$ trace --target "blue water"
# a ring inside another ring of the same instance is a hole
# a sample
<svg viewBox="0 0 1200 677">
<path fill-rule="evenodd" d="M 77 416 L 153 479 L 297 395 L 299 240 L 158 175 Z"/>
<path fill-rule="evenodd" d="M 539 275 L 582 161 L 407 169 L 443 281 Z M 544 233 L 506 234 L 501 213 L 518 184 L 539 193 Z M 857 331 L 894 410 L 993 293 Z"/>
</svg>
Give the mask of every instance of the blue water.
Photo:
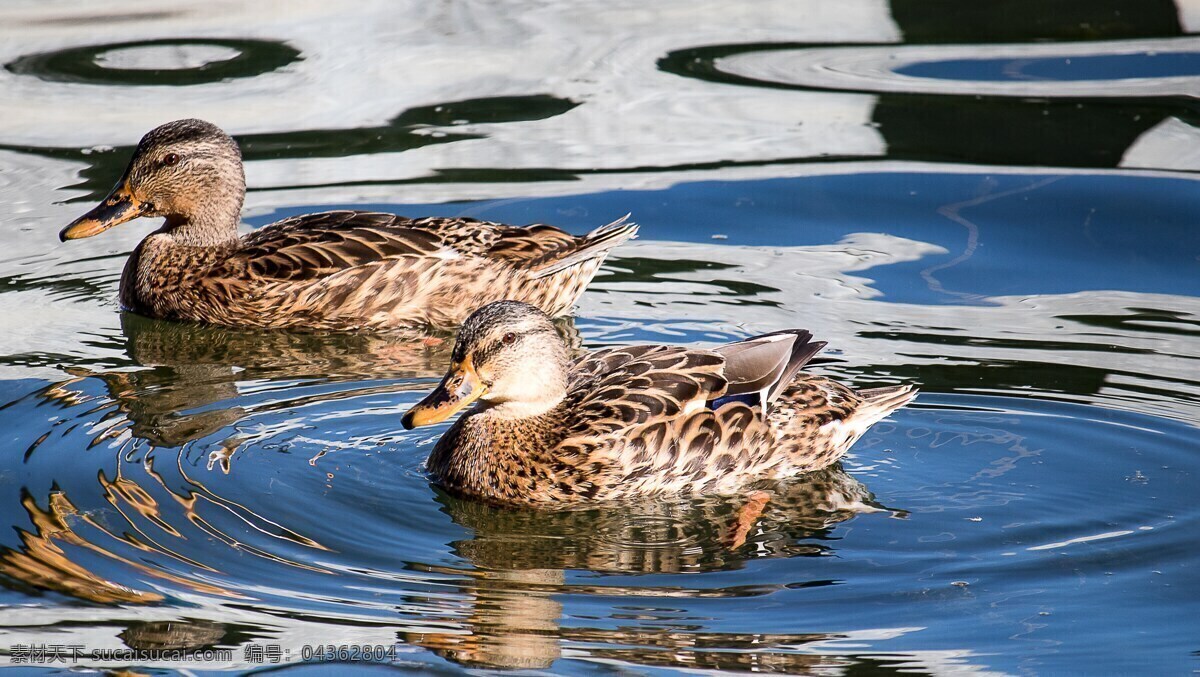
<svg viewBox="0 0 1200 677">
<path fill-rule="evenodd" d="M 1194 75 L 1193 53 L 1105 53 L 1125 38 L 1189 39 L 1173 4 L 1122 3 L 1119 22 L 1108 5 L 1069 2 L 1029 17 L 983 5 L 956 16 L 896 0 L 875 14 L 743 8 L 735 20 L 706 5 L 459 7 L 300 7 L 286 17 L 248 7 L 210 18 L 221 40 L 198 39 L 189 13 L 140 15 L 125 7 L 35 8 L 0 18 L 6 129 L 0 133 L 0 449 L 0 665 L 35 674 L 126 669 L 153 674 L 362 671 L 673 674 L 712 671 L 802 674 L 1182 674 L 1200 668 L 1197 423 L 1200 417 L 1200 203 L 1193 170 L 1195 117 L 1186 99 L 1125 94 L 1126 80 Z M 136 221 L 86 241 L 59 244 L 55 233 L 110 188 L 143 131 L 186 114 L 208 117 L 236 134 L 248 165 L 247 227 L 310 211 L 347 208 L 556 224 L 578 234 L 632 212 L 641 237 L 615 251 L 562 331 L 590 348 L 643 341 L 707 345 L 786 327 L 805 327 L 830 344 L 814 370 L 859 387 L 911 381 L 921 388 L 919 400 L 872 428 L 841 464 L 781 487 L 741 539 L 734 536 L 745 497 L 669 497 L 549 513 L 497 509 L 450 496 L 431 483 L 422 464 L 446 424 L 405 432 L 399 416 L 432 389 L 449 362 L 447 337 L 241 331 L 161 322 L 120 313 L 114 298 L 126 255 L 156 224 Z M 1083 58 L 942 62 L 901 70 L 923 78 L 1111 80 L 1105 100 L 901 93 L 820 92 L 717 77 L 719 54 L 812 45 L 1000 41 L 1017 45 L 1095 41 L 1097 54 Z M 104 649 L 228 651 L 205 659 L 87 658 L 55 663 L 23 659 L 20 649 L 42 644 Z M 317 647 L 382 647 L 375 662 L 318 662 Z M 995 41 L 979 37 L 979 16 L 996 27 Z"/>
<path fill-rule="evenodd" d="M 1104 81 L 1192 76 L 1200 75 L 1200 53 L 1188 52 L 1174 52 L 1158 53 L 1142 53 L 1061 57 L 962 59 L 916 63 L 897 69 L 897 73 L 914 77 L 974 81 Z"/>
</svg>

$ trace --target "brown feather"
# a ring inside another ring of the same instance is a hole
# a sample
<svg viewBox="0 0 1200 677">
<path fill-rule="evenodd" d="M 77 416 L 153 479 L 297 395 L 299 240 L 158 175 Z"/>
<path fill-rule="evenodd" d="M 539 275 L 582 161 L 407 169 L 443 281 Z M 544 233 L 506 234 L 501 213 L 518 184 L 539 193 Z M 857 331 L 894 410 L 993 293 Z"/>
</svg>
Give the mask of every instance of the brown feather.
<svg viewBox="0 0 1200 677">
<path fill-rule="evenodd" d="M 567 313 L 595 273 L 603 257 L 588 259 L 548 277 L 533 271 L 528 261 L 589 246 L 588 236 L 576 237 L 544 224 L 526 229 L 470 219 L 412 219 L 376 212 L 336 211 L 288 218 L 252 233 L 226 247 L 201 248 L 177 246 L 167 234 L 155 234 L 145 239 L 128 263 L 121 283 L 124 306 L 148 316 L 235 326 L 288 327 L 343 330 L 457 326 L 474 309 L 496 299 L 526 300 L 552 315 Z"/>
</svg>

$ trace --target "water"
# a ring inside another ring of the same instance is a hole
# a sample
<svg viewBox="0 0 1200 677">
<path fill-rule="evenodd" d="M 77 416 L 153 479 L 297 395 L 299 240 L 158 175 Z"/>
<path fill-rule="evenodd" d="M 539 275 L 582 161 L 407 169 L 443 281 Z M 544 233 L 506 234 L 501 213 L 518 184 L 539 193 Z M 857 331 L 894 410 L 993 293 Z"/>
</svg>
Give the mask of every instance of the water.
<svg viewBox="0 0 1200 677">
<path fill-rule="evenodd" d="M 1176 674 L 1198 669 L 1197 422 L 1200 418 L 1200 129 L 1197 12 L 1189 2 L 960 3 L 859 0 L 835 3 L 437 4 L 220 8 L 200 3 L 62 6 L 20 1 L 0 9 L 0 219 L 6 250 L 0 254 L 0 520 L 0 657 L 15 663 L 13 647 L 37 643 L 98 649 L 230 648 L 230 656 L 205 662 L 80 659 L 75 667 L 215 671 L 286 665 L 300 671 L 317 645 L 382 645 L 393 668 L 452 673 L 473 667 L 649 674 L 699 669 L 832 674 Z M 590 347 L 640 341 L 703 344 L 802 325 L 831 344 L 821 371 L 860 386 L 912 380 L 924 394 L 859 441 L 842 465 L 789 485 L 752 525 L 738 523 L 743 498 L 653 500 L 548 515 L 493 509 L 445 496 L 428 482 L 421 464 L 442 428 L 402 431 L 398 418 L 443 372 L 448 338 L 268 333 L 182 326 L 120 314 L 114 298 L 124 256 L 152 226 L 135 222 L 86 241 L 58 244 L 56 232 L 112 186 L 142 132 L 185 115 L 212 119 L 239 137 L 247 161 L 249 226 L 331 206 L 554 223 L 579 233 L 632 211 L 643 237 L 617 252 L 564 328 Z"/>
</svg>

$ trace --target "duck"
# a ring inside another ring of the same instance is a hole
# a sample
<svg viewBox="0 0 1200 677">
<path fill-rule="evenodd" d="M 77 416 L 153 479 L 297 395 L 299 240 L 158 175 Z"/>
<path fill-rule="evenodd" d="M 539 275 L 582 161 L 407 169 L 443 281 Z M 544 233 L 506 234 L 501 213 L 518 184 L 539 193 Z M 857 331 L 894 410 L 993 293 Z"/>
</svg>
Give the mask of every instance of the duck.
<svg viewBox="0 0 1200 677">
<path fill-rule="evenodd" d="M 204 120 L 186 119 L 166 123 L 148 132 L 139 142 L 124 174 L 104 201 L 60 231 L 61 241 L 91 237 L 138 217 L 164 217 L 161 227 L 143 239 L 128 258 L 120 280 L 119 299 L 123 309 L 152 318 L 251 328 L 295 328 L 342 331 L 456 327 L 475 309 L 491 301 L 514 299 L 529 302 L 555 318 L 567 314 L 613 248 L 635 236 L 638 228 L 627 216 L 579 237 L 543 223 L 520 227 L 469 218 L 407 218 L 390 213 L 342 210 L 292 216 L 240 236 L 238 230 L 246 187 L 239 144 L 219 127 Z"/>
<path fill-rule="evenodd" d="M 405 430 L 439 423 L 470 406 L 438 439 L 425 465 L 434 480 L 450 493 L 497 505 L 550 508 L 663 494 L 740 494 L 761 481 L 780 481 L 834 465 L 871 426 L 915 398 L 918 389 L 908 384 L 857 390 L 802 369 L 826 345 L 804 330 L 792 329 L 774 332 L 707 349 L 670 345 L 608 347 L 574 357 L 546 314 L 528 303 L 501 300 L 481 307 L 465 320 L 456 338 L 449 369 L 435 389 L 402 416 Z"/>
</svg>

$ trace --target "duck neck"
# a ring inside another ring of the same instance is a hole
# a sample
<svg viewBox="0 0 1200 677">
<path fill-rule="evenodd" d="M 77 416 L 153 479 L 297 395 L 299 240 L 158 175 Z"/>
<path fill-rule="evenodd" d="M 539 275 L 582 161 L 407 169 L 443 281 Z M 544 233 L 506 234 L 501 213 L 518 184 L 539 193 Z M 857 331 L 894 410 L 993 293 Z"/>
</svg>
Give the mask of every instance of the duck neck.
<svg viewBox="0 0 1200 677">
<path fill-rule="evenodd" d="M 549 397 L 540 398 L 535 401 L 521 401 L 511 400 L 494 403 L 488 402 L 482 402 L 477 414 L 485 416 L 492 420 L 518 425 L 528 422 L 532 422 L 545 416 L 560 406 L 565 396 L 565 392 L 553 394 Z"/>
<path fill-rule="evenodd" d="M 170 236 L 176 244 L 193 247 L 222 247 L 235 243 L 238 239 L 238 228 L 240 209 L 232 212 L 224 212 L 216 210 L 209 210 L 189 216 L 168 216 L 160 231 Z"/>
<path fill-rule="evenodd" d="M 244 176 L 240 163 L 236 163 L 235 167 L 203 172 L 197 178 L 196 190 L 186 198 L 176 197 L 171 204 L 161 231 L 170 235 L 174 242 L 180 245 L 196 247 L 223 247 L 238 241 L 238 227 L 246 191 Z"/>
</svg>

